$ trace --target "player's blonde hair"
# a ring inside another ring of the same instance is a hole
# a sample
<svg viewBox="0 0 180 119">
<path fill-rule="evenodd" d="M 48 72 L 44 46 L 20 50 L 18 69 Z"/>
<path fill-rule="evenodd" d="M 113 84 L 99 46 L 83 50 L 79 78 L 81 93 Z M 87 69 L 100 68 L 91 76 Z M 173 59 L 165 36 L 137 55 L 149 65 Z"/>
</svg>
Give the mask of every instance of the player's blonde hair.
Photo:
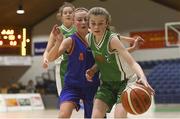
<svg viewBox="0 0 180 119">
<path fill-rule="evenodd" d="M 78 7 L 80 8 L 76 8 L 74 11 L 74 13 L 80 11 L 84 11 L 88 12 L 88 9 L 87 9 L 83 7 Z"/>
<path fill-rule="evenodd" d="M 107 24 L 108 24 L 108 30 L 111 22 L 111 16 L 107 10 L 105 8 L 101 7 L 94 7 L 90 9 L 88 13 L 88 19 L 90 19 L 91 15 L 95 15 L 96 16 L 100 15 L 101 16 L 105 16 Z"/>
</svg>

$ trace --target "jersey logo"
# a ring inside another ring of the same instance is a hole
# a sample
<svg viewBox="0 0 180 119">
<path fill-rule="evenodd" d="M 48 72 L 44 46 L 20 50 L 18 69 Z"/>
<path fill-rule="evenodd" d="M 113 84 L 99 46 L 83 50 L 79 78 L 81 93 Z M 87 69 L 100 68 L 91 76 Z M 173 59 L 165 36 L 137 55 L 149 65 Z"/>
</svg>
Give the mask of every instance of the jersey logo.
<svg viewBox="0 0 180 119">
<path fill-rule="evenodd" d="M 96 61 L 100 62 L 104 62 L 105 60 L 105 58 L 101 55 L 96 55 L 95 58 Z"/>
<path fill-rule="evenodd" d="M 81 53 L 79 55 L 79 60 L 82 61 L 84 60 L 84 55 L 85 54 Z"/>
</svg>

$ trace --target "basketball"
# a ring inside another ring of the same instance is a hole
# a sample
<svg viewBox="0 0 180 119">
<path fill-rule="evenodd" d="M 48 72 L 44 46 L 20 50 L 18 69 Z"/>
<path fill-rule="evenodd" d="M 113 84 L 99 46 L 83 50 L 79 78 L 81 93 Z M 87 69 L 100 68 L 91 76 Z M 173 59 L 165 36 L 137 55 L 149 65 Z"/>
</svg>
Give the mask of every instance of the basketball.
<svg viewBox="0 0 180 119">
<path fill-rule="evenodd" d="M 151 104 L 151 96 L 150 92 L 148 88 L 140 84 L 133 84 L 135 85 L 127 86 L 126 88 L 122 93 L 121 98 L 122 104 L 126 111 L 130 113 L 135 115 L 142 114 L 148 110 Z"/>
</svg>

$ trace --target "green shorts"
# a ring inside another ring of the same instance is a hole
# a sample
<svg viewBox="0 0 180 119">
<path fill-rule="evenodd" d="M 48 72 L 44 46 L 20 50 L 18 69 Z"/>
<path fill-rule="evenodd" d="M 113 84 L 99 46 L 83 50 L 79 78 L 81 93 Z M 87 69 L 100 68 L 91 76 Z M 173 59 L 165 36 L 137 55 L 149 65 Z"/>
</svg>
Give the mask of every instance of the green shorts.
<svg viewBox="0 0 180 119">
<path fill-rule="evenodd" d="M 95 98 L 98 99 L 99 99 L 106 103 L 108 106 L 109 107 L 108 112 L 110 112 L 114 104 L 119 103 L 121 102 L 120 97 L 120 96 L 122 92 L 125 88 L 127 84 L 127 80 L 125 80 L 121 82 L 113 82 L 111 81 L 107 82 L 103 82 L 101 86 L 99 88 L 96 94 Z"/>
</svg>

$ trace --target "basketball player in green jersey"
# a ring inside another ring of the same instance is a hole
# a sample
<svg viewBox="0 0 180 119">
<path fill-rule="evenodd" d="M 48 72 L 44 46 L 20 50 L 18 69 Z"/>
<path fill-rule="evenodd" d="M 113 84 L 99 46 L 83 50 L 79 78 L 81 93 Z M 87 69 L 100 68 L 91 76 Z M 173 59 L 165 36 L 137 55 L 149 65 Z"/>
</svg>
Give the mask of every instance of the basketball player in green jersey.
<svg viewBox="0 0 180 119">
<path fill-rule="evenodd" d="M 64 36 L 64 38 L 66 38 L 73 34 L 76 30 L 74 26 L 73 25 L 73 16 L 75 8 L 72 4 L 65 2 L 64 5 L 61 6 L 58 13 L 57 14 L 57 19 L 60 20 L 61 20 L 62 24 L 61 26 L 55 25 L 52 30 L 50 35 L 46 49 L 43 55 L 43 68 L 47 68 L 48 66 L 47 56 L 49 52 L 54 45 L 54 44 L 58 44 L 60 47 L 60 42 L 56 41 L 54 37 L 54 36 L 56 29 L 59 29 Z M 56 60 L 55 59 L 56 69 L 56 83 L 58 94 L 59 95 L 62 88 L 64 84 L 64 77 L 67 67 L 67 57 L 65 53 L 60 57 Z"/>
<path fill-rule="evenodd" d="M 126 86 L 127 85 L 126 74 L 123 69 L 121 63 L 119 56 L 121 56 L 127 63 L 133 71 L 137 74 L 138 78 L 138 82 L 143 84 L 151 90 L 153 95 L 154 91 L 149 84 L 142 69 L 128 52 L 122 44 L 117 35 L 109 30 L 110 19 L 111 19 L 110 15 L 106 9 L 99 7 L 95 7 L 89 10 L 89 24 L 91 31 L 92 32 L 88 34 L 87 38 L 89 42 L 89 45 L 94 55 L 97 67 L 93 67 L 90 69 L 88 69 L 92 72 L 90 74 L 87 70 L 86 76 L 90 81 L 92 74 L 97 71 L 97 68 L 100 72 L 101 75 L 100 78 L 102 81 L 102 83 L 99 89 L 96 94 L 95 99 L 92 116 L 92 118 L 103 118 L 107 110 L 111 110 L 112 106 L 116 104 L 114 115 L 115 118 L 123 118 L 127 117 L 127 113 L 123 107 L 120 99 L 120 95 Z"/>
</svg>

